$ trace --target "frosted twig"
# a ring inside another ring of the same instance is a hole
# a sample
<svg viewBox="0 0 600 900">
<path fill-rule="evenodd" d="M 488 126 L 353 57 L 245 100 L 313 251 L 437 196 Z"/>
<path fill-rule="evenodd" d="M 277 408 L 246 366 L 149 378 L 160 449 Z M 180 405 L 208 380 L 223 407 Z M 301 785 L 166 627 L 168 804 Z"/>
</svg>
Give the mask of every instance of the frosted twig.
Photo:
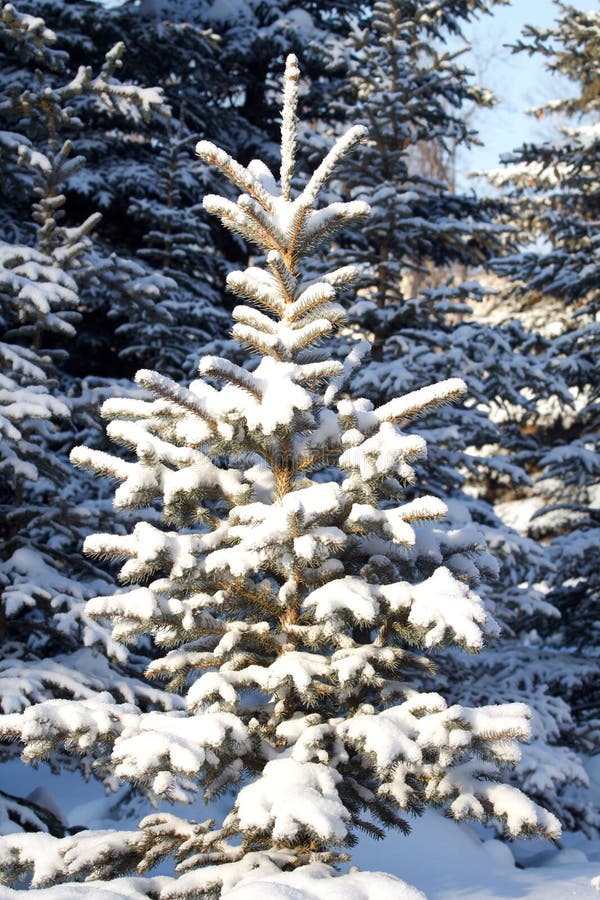
<svg viewBox="0 0 600 900">
<path fill-rule="evenodd" d="M 313 174 L 302 194 L 302 205 L 310 206 L 315 200 L 319 192 L 340 162 L 352 148 L 366 139 L 368 133 L 365 126 L 358 125 L 351 128 L 340 138 L 336 142 Z"/>
</svg>

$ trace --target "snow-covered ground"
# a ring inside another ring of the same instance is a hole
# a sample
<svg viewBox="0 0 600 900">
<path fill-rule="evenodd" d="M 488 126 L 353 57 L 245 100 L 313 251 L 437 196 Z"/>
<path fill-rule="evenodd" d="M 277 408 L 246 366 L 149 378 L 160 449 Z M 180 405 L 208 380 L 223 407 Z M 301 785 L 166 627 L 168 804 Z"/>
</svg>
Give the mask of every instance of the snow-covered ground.
<svg viewBox="0 0 600 900">
<path fill-rule="evenodd" d="M 561 841 L 561 849 L 539 839 L 503 844 L 476 826 L 458 824 L 430 809 L 422 818 L 414 820 L 412 833 L 407 837 L 393 833 L 381 842 L 365 837 L 353 852 L 354 865 L 361 869 L 340 879 L 324 877 L 317 868 L 310 876 L 300 874 L 251 874 L 246 883 L 223 893 L 231 900 L 363 900 L 418 900 L 424 896 L 430 900 L 568 900 L 599 900 L 590 880 L 600 875 L 600 839 L 588 840 L 581 834 L 566 834 Z M 17 760 L 0 768 L 0 787 L 12 793 L 26 794 L 36 789 L 43 789 L 71 826 L 132 828 L 136 821 L 126 818 L 117 823 L 110 811 L 116 796 L 104 798 L 97 784 L 84 782 L 74 773 L 52 774 L 44 764 L 36 770 L 24 767 Z M 104 884 L 59 886 L 41 890 L 27 890 L 27 896 L 41 900 L 117 900 L 142 897 L 145 879 L 128 878 Z M 589 774 L 597 792 L 600 781 L 600 755 L 590 761 Z M 0 887 L 0 900 L 22 900 L 24 892 Z M 168 872 L 150 881 L 157 887 L 168 881 Z M 373 872 L 392 874 L 406 882 L 406 886 L 382 873 L 374 877 Z M 199 807 L 197 816 L 206 817 L 205 809 Z"/>
</svg>

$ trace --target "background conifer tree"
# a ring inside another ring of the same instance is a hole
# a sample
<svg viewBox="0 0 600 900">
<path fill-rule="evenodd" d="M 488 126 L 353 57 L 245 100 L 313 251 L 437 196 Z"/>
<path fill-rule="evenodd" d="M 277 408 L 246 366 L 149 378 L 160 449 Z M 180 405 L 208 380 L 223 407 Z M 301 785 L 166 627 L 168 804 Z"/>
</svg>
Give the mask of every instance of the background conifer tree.
<svg viewBox="0 0 600 900">
<path fill-rule="evenodd" d="M 347 103 L 354 120 L 373 125 L 368 140 L 342 168 L 333 186 L 343 197 L 375 196 L 376 212 L 363 229 L 345 232 L 338 252 L 362 268 L 361 297 L 350 310 L 355 339 L 365 333 L 375 342 L 374 357 L 355 374 L 354 388 L 377 402 L 417 387 L 423 371 L 433 380 L 445 378 L 457 371 L 469 374 L 471 399 L 462 410 L 435 409 L 427 418 L 423 433 L 432 437 L 432 466 L 421 474 L 433 491 L 447 497 L 458 496 L 492 529 L 498 522 L 489 506 L 468 499 L 461 490 L 470 479 L 479 500 L 493 499 L 493 480 L 528 481 L 527 474 L 504 451 L 502 435 L 488 413 L 506 403 L 527 407 L 523 389 L 545 389 L 538 362 L 520 350 L 529 336 L 517 323 L 503 330 L 473 320 L 472 309 L 487 293 L 477 282 L 453 277 L 492 258 L 501 248 L 505 225 L 493 222 L 487 202 L 458 190 L 447 169 L 444 179 L 423 170 L 422 148 L 433 143 L 447 156 L 478 139 L 466 121 L 465 108 L 470 104 L 485 106 L 495 102 L 490 92 L 477 85 L 459 58 L 466 45 L 456 47 L 462 29 L 475 15 L 491 11 L 490 3 L 431 4 L 398 0 L 382 0 L 372 6 L 369 28 L 355 22 L 350 38 L 334 52 L 345 55 L 352 73 L 344 92 L 332 104 Z M 535 545 L 523 545 L 521 557 L 536 555 Z"/>
<path fill-rule="evenodd" d="M 88 615 L 113 622 L 113 638 L 135 644 L 141 634 L 151 634 L 159 653 L 147 672 L 185 696 L 185 710 L 145 710 L 107 694 L 81 700 L 52 700 L 0 718 L 0 733 L 22 742 L 26 759 L 37 759 L 61 746 L 92 758 L 94 767 L 145 787 L 150 797 L 185 803 L 199 789 L 208 801 L 226 791 L 226 815 L 199 824 L 162 812 L 144 819 L 138 832 L 84 832 L 58 841 L 42 837 L 6 836 L 0 840 L 0 877 L 9 885 L 29 870 L 33 887 L 63 880 L 113 878 L 135 866 L 144 872 L 170 852 L 176 855 L 180 877 L 152 885 L 161 898 L 218 894 L 256 867 L 291 869 L 341 861 L 361 830 L 376 835 L 391 827 L 407 830 L 406 816 L 434 803 L 456 818 L 497 819 L 510 834 L 558 835 L 558 821 L 516 789 L 497 782 L 497 768 L 518 761 L 518 740 L 529 737 L 528 709 L 523 703 L 474 707 L 447 703 L 437 691 L 432 654 L 448 643 L 474 652 L 498 629 L 473 587 L 495 565 L 471 528 L 448 530 L 436 525 L 448 510 L 438 498 L 426 495 L 407 500 L 405 486 L 415 479 L 414 463 L 426 454 L 425 440 L 404 430 L 416 413 L 458 398 L 466 389 L 458 377 L 430 385 L 380 405 L 339 395 L 361 354 L 352 351 L 343 363 L 318 346 L 344 319 L 336 294 L 356 278 L 354 267 L 337 268 L 316 281 L 304 269 L 317 245 L 370 212 L 363 200 L 318 205 L 320 193 L 340 162 L 366 135 L 359 125 L 340 138 L 299 192 L 293 186 L 297 139 L 298 67 L 291 55 L 285 75 L 280 180 L 258 159 L 244 167 L 210 142 L 199 142 L 197 152 L 243 192 L 236 203 L 216 195 L 205 197 L 205 208 L 264 254 L 249 268 L 229 274 L 228 287 L 243 300 L 234 310 L 234 338 L 260 355 L 253 373 L 217 356 L 202 357 L 199 378 L 187 388 L 156 372 L 140 370 L 136 381 L 154 395 L 154 400 L 113 399 L 104 405 L 111 438 L 136 453 L 134 462 L 80 446 L 72 453 L 76 463 L 121 480 L 115 503 L 124 508 L 158 506 L 165 526 L 142 520 L 130 534 L 95 534 L 85 542 L 89 554 L 126 558 L 120 574 L 126 590 L 90 601 Z"/>
<path fill-rule="evenodd" d="M 0 157 L 4 171 L 0 229 L 0 307 L 2 372 L 0 386 L 0 489 L 2 544 L 0 555 L 0 708 L 11 713 L 56 695 L 82 698 L 109 689 L 123 696 L 139 694 L 139 699 L 162 695 L 138 680 L 146 661 L 132 660 L 84 610 L 84 602 L 100 590 L 111 590 L 111 580 L 82 556 L 81 542 L 94 521 L 98 527 L 115 527 L 111 501 L 89 490 L 91 480 L 74 473 L 67 457 L 77 434 L 92 439 L 90 405 L 98 399 L 66 374 L 67 349 L 75 338 L 79 311 L 102 276 L 103 266 L 92 237 L 100 217 L 94 213 L 78 224 L 67 222 L 65 187 L 83 169 L 84 158 L 75 155 L 67 133 L 78 128 L 77 108 L 85 97 L 88 103 L 120 101 L 141 106 L 157 99 L 113 77 L 120 51 L 109 55 L 98 75 L 86 67 L 70 74 L 66 54 L 55 46 L 57 37 L 41 20 L 5 4 L 0 11 L 0 64 L 4 75 L 0 97 Z M 50 811 L 17 797 L 0 795 L 0 816 L 14 827 L 59 831 L 63 826 Z M 106 265 L 123 283 L 131 276 L 113 258 Z M 4 745 L 1 758 L 16 756 L 16 748 Z"/>
<path fill-rule="evenodd" d="M 477 16 L 493 11 L 493 4 L 382 0 L 371 5 L 368 23 L 354 22 L 348 40 L 333 44 L 332 68 L 343 58 L 351 75 L 331 102 L 334 108 L 347 107 L 353 119 L 369 126 L 369 139 L 344 163 L 330 188 L 330 197 L 374 198 L 375 212 L 362 227 L 345 231 L 334 254 L 358 264 L 362 275 L 360 298 L 350 309 L 352 329 L 344 333 L 343 347 L 365 335 L 374 341 L 374 354 L 353 376 L 353 391 L 379 404 L 400 393 L 417 389 L 424 378 L 433 382 L 460 373 L 468 379 L 469 397 L 463 406 L 429 410 L 415 426 L 429 444 L 428 466 L 418 467 L 418 484 L 448 504 L 450 527 L 476 522 L 501 566 L 499 576 L 484 587 L 487 601 L 503 628 L 503 640 L 467 664 L 459 656 L 456 671 L 448 679 L 448 692 L 458 701 L 499 702 L 511 696 L 528 697 L 536 710 L 536 741 L 526 749 L 516 780 L 526 780 L 528 790 L 573 825 L 573 802 L 562 795 L 574 782 L 585 783 L 587 777 L 581 761 L 565 745 L 573 725 L 569 710 L 544 683 L 543 667 L 513 639 L 534 616 L 555 622 L 557 611 L 538 587 L 553 567 L 534 535 L 521 535 L 495 512 L 494 503 L 507 492 L 529 487 L 532 473 L 521 453 L 528 438 L 522 434 L 536 417 L 540 401 L 548 396 L 549 345 L 526 321 L 487 322 L 476 312 L 490 291 L 475 280 L 514 240 L 509 217 L 499 217 L 500 204 L 460 190 L 453 177 L 452 159 L 477 138 L 467 113 L 495 101 L 462 64 L 462 30 Z M 570 399 L 567 387 L 558 380 L 552 391 L 564 401 Z M 532 664 L 521 682 L 524 654 Z"/>
<path fill-rule="evenodd" d="M 21 11 L 45 16 L 55 30 L 64 76 L 102 70 L 113 77 L 113 93 L 70 97 L 70 117 L 76 116 L 80 125 L 63 116 L 60 136 L 72 141 L 72 155 L 82 155 L 88 163 L 70 172 L 62 185 L 67 201 L 63 210 L 69 225 L 100 210 L 103 224 L 94 246 L 95 257 L 80 311 L 80 343 L 72 352 L 66 367 L 75 377 L 131 377 L 143 356 L 147 363 L 166 365 L 170 373 L 179 376 L 185 356 L 179 348 L 225 334 L 226 324 L 219 316 L 219 298 L 213 283 L 222 279 L 205 221 L 197 221 L 191 234 L 189 209 L 199 204 L 199 189 L 193 174 L 193 153 L 182 149 L 182 137 L 190 148 L 200 134 L 195 108 L 205 109 L 207 94 L 212 98 L 210 108 L 223 99 L 218 89 L 218 71 L 206 80 L 208 87 L 200 91 L 197 84 L 214 60 L 207 28 L 180 27 L 160 57 L 167 72 L 157 66 L 165 85 L 183 79 L 189 59 L 206 60 L 193 83 L 197 94 L 186 115 L 185 135 L 180 113 L 182 101 L 174 89 L 165 95 L 159 82 L 150 80 L 157 68 L 149 39 L 151 30 L 136 15 L 137 29 L 131 26 L 131 16 L 112 14 L 99 4 L 47 2 L 29 4 L 24 0 Z M 170 235 L 176 232 L 189 251 L 179 261 L 176 279 L 169 275 Z M 205 275 L 205 290 L 191 302 L 186 276 L 193 274 L 200 257 Z M 23 66 L 17 77 L 24 86 L 35 76 L 32 66 Z M 125 66 L 129 82 L 116 91 L 115 75 Z M 47 83 L 58 85 L 57 77 L 46 71 Z M 85 341 L 86 353 L 79 356 L 79 348 Z M 168 168 L 176 155 L 177 170 Z M 153 47 L 162 35 L 152 34 Z M 132 47 L 126 54 L 123 39 Z M 173 117 L 168 102 L 173 101 Z"/>
<path fill-rule="evenodd" d="M 544 363 L 547 386 L 542 398 L 523 419 L 510 412 L 517 425 L 512 431 L 514 451 L 532 477 L 534 486 L 501 497 L 503 515 L 528 533 L 548 543 L 550 601 L 560 611 L 560 618 L 533 615 L 515 625 L 530 647 L 521 650 L 516 672 L 522 672 L 524 657 L 533 674 L 528 688 L 550 697 L 561 714 L 553 716 L 560 738 L 578 751 L 594 752 L 598 745 L 599 702 L 598 657 L 599 544 L 598 515 L 598 318 L 600 295 L 598 204 L 600 157 L 598 54 L 600 47 L 600 15 L 559 2 L 557 22 L 546 30 L 528 26 L 514 50 L 543 55 L 548 69 L 569 79 L 574 89 L 568 98 L 553 100 L 533 111 L 541 121 L 558 113 L 564 123 L 548 140 L 522 146 L 503 158 L 504 167 L 489 174 L 493 183 L 503 189 L 507 202 L 506 216 L 519 227 L 519 247 L 496 262 L 497 271 L 505 280 L 503 303 L 504 316 L 538 329 L 546 346 Z M 565 799 L 563 818 L 571 826 L 599 825 L 597 813 L 584 796 Z"/>
</svg>

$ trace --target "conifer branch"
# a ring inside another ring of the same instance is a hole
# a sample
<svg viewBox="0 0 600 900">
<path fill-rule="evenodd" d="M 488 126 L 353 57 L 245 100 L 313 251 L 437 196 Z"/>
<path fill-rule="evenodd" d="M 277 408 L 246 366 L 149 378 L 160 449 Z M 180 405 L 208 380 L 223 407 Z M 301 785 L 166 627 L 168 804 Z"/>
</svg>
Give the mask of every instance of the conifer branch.
<svg viewBox="0 0 600 900">
<path fill-rule="evenodd" d="M 365 141 L 368 135 L 367 129 L 360 124 L 349 129 L 335 144 L 312 175 L 300 198 L 303 206 L 310 207 L 315 201 L 320 191 L 343 159 L 356 145 Z"/>
<path fill-rule="evenodd" d="M 227 277 L 227 286 L 233 293 L 238 294 L 274 313 L 280 317 L 285 314 L 285 302 L 274 290 L 275 285 L 268 284 L 263 272 L 252 267 L 244 272 L 236 271 L 229 273 Z M 280 258 L 278 252 L 276 255 Z"/>
<path fill-rule="evenodd" d="M 272 198 L 253 175 L 224 151 L 208 141 L 199 141 L 196 146 L 196 152 L 203 160 L 219 169 L 235 186 L 244 191 L 262 207 L 267 212 L 274 213 Z"/>
<path fill-rule="evenodd" d="M 417 415 L 421 415 L 431 409 L 453 402 L 468 390 L 462 378 L 452 378 L 410 393 L 395 399 L 377 409 L 375 413 L 380 421 L 394 421 L 407 420 Z"/>
<path fill-rule="evenodd" d="M 271 270 L 279 283 L 286 303 L 293 303 L 296 295 L 297 285 L 297 280 L 293 275 L 286 265 L 281 253 L 277 251 L 271 251 L 267 257 L 267 262 Z M 285 306 L 281 310 L 281 314 L 284 314 Z"/>
<path fill-rule="evenodd" d="M 216 376 L 237 386 L 248 392 L 259 402 L 262 398 L 262 394 L 258 386 L 250 373 L 246 370 L 227 360 L 218 357 L 206 356 L 202 358 L 199 368 L 200 374 Z"/>
<path fill-rule="evenodd" d="M 135 377 L 138 384 L 161 397 L 165 398 L 202 419 L 213 431 L 217 431 L 217 422 L 200 404 L 197 397 L 190 391 L 178 385 L 170 379 L 148 370 L 139 370 Z"/>
<path fill-rule="evenodd" d="M 266 250 L 280 249 L 279 245 L 273 235 L 255 218 L 253 219 L 229 200 L 213 195 L 205 195 L 203 205 L 206 211 L 217 216 L 226 228 L 234 233 L 238 234 L 252 243 Z"/>
</svg>

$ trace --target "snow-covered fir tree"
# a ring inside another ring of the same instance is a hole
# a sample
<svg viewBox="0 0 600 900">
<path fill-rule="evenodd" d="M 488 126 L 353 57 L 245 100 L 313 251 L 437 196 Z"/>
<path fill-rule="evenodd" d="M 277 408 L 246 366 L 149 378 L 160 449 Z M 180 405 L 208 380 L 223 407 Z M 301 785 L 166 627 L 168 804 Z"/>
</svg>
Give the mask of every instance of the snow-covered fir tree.
<svg viewBox="0 0 600 900">
<path fill-rule="evenodd" d="M 600 244 L 598 236 L 598 201 L 600 154 L 598 55 L 600 48 L 600 14 L 559 3 L 557 22 L 548 29 L 526 28 L 516 50 L 543 55 L 548 69 L 572 81 L 570 97 L 550 101 L 532 111 L 540 120 L 562 115 L 559 131 L 544 141 L 526 144 L 503 158 L 504 166 L 490 174 L 491 181 L 506 193 L 508 216 L 519 228 L 519 251 L 504 255 L 495 266 L 505 282 L 502 314 L 537 328 L 546 342 L 547 393 L 525 419 L 508 410 L 515 420 L 514 447 L 534 481 L 534 487 L 503 498 L 502 513 L 537 538 L 549 542 L 548 550 L 553 569 L 548 577 L 551 589 L 547 599 L 560 611 L 560 619 L 534 616 L 519 624 L 537 664 L 537 686 L 563 706 L 562 738 L 579 751 L 597 751 L 599 731 L 598 602 L 600 596 L 598 395 L 598 317 L 600 305 Z M 588 803 L 572 809 L 569 824 L 599 824 L 597 813 Z"/>
<path fill-rule="evenodd" d="M 0 840 L 0 880 L 10 885 L 30 873 L 32 887 L 68 880 L 115 878 L 135 867 L 143 873 L 169 853 L 178 860 L 178 877 L 141 881 L 139 890 L 155 897 L 217 896 L 254 869 L 322 868 L 344 860 L 361 830 L 377 836 L 389 827 L 407 831 L 409 818 L 434 803 L 456 819 L 497 820 L 509 834 L 559 835 L 558 821 L 515 788 L 498 782 L 498 769 L 518 762 L 518 741 L 529 737 L 528 708 L 522 703 L 476 707 L 447 703 L 437 690 L 436 660 L 445 644 L 476 652 L 498 629 L 474 588 L 496 566 L 473 528 L 444 529 L 445 504 L 432 495 L 405 496 L 427 444 L 407 429 L 413 416 L 459 398 L 467 389 L 459 377 L 428 385 L 379 405 L 340 393 L 366 348 L 357 346 L 343 362 L 332 359 L 322 345 L 345 317 L 336 295 L 356 278 L 354 267 L 337 268 L 315 282 L 304 269 L 318 245 L 370 213 L 364 200 L 320 204 L 321 190 L 343 160 L 367 135 L 356 125 L 338 140 L 300 191 L 293 187 L 297 144 L 298 67 L 294 55 L 286 63 L 279 182 L 261 160 L 244 167 L 212 143 L 199 142 L 197 152 L 242 192 L 237 201 L 207 195 L 205 208 L 259 250 L 254 266 L 229 274 L 228 286 L 242 301 L 233 312 L 235 339 L 258 354 L 259 363 L 252 373 L 221 357 L 202 357 L 199 377 L 187 388 L 154 371 L 140 370 L 136 381 L 155 397 L 151 400 L 112 399 L 104 407 L 110 437 L 136 455 L 131 461 L 80 446 L 72 452 L 75 463 L 122 481 L 114 499 L 119 508 L 160 508 L 165 526 L 142 520 L 130 534 L 94 534 L 85 543 L 91 556 L 124 558 L 121 592 L 90 600 L 87 615 L 112 622 L 114 639 L 135 645 L 141 635 L 151 634 L 158 652 L 147 672 L 182 697 L 181 709 L 147 711 L 110 693 L 79 700 L 55 699 L 0 717 L 0 734 L 22 743 L 25 760 L 38 760 L 59 747 L 83 756 L 92 767 L 145 788 L 150 797 L 184 804 L 199 790 L 209 802 L 224 793 L 225 815 L 199 823 L 166 812 L 148 816 L 135 832 L 82 832 L 60 840 L 44 835 L 8 835 Z"/>
<path fill-rule="evenodd" d="M 97 75 L 82 67 L 73 79 L 66 70 L 66 55 L 55 47 L 56 35 L 39 19 L 5 4 L 0 11 L 0 64 L 3 74 L 0 102 L 0 159 L 3 170 L 0 233 L 0 358 L 3 364 L 0 379 L 0 499 L 2 543 L 0 554 L 0 617 L 2 640 L 0 659 L 0 706 L 3 712 L 14 712 L 53 696 L 91 697 L 108 688 L 125 696 L 162 696 L 143 682 L 130 679 L 136 666 L 129 666 L 124 649 L 113 643 L 107 630 L 85 614 L 84 602 L 100 590 L 111 590 L 111 580 L 82 556 L 81 543 L 90 526 L 111 527 L 115 520 L 109 499 L 85 498 L 91 480 L 74 473 L 68 457 L 76 433 L 90 437 L 87 408 L 93 403 L 84 386 L 77 388 L 64 372 L 65 350 L 75 338 L 78 315 L 99 260 L 91 237 L 100 217 L 94 213 L 79 224 L 66 224 L 64 185 L 83 168 L 84 160 L 73 154 L 71 142 L 62 136 L 63 129 L 76 127 L 74 107 L 82 94 L 105 103 L 124 96 L 141 105 L 145 94 L 116 80 L 111 58 Z M 55 834 L 63 825 L 36 804 L 0 792 L 0 830 L 50 828 Z M 16 747 L 2 746 L 1 759 L 16 755 Z M 137 664 L 137 676 L 146 664 Z"/>
</svg>

